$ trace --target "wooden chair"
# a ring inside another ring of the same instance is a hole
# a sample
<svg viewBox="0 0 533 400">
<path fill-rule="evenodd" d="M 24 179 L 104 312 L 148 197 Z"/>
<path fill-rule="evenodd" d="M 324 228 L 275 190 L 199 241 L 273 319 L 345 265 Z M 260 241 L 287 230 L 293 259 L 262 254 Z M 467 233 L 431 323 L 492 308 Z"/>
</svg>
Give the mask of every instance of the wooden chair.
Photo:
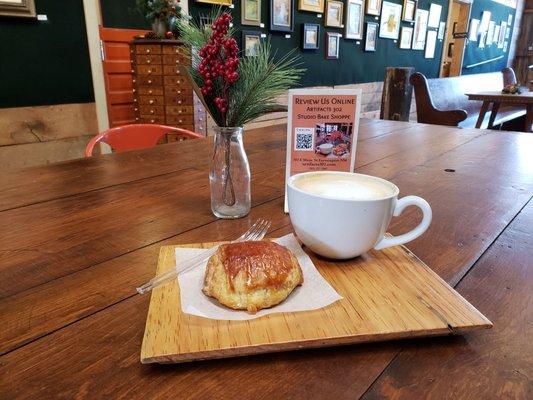
<svg viewBox="0 0 533 400">
<path fill-rule="evenodd" d="M 177 135 L 181 138 L 186 139 L 196 139 L 203 138 L 204 136 L 185 129 L 163 125 L 149 124 L 133 124 L 112 128 L 101 133 L 92 138 L 87 145 L 85 153 L 86 157 L 91 157 L 95 145 L 100 142 L 106 143 L 116 152 L 121 152 L 146 148 L 154 147 L 163 136 L 167 134 Z"/>
</svg>

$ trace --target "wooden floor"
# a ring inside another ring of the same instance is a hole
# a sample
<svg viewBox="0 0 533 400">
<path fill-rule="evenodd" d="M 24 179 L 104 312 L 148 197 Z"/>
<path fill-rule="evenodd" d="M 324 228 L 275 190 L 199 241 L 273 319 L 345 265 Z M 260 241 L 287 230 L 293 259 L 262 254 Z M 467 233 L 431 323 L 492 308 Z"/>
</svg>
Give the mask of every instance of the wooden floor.
<svg viewBox="0 0 533 400">
<path fill-rule="evenodd" d="M 248 218 L 232 221 L 216 220 L 209 208 L 208 174 L 212 142 L 202 140 L 159 146 L 153 149 L 91 158 L 0 174 L 0 327 L 0 398 L 126 398 L 238 398 L 349 399 L 360 398 L 443 399 L 533 399 L 531 380 L 533 361 L 532 323 L 533 283 L 531 268 L 533 241 L 533 136 L 529 134 L 477 130 L 363 119 L 356 161 L 358 171 L 392 180 L 401 190 L 400 195 L 417 194 L 429 200 L 435 216 L 428 232 L 407 246 L 495 324 L 493 329 L 454 337 L 321 349 L 170 366 L 141 366 L 139 356 L 149 298 L 135 294 L 135 287 L 153 277 L 159 246 L 236 238 L 256 217 L 272 220 L 271 238 L 291 232 L 290 218 L 282 212 L 284 190 L 285 126 L 274 127 L 246 133 L 245 144 L 252 170 L 252 211 Z M 395 235 L 415 225 L 419 216 L 416 210 L 408 210 L 389 227 Z"/>
</svg>

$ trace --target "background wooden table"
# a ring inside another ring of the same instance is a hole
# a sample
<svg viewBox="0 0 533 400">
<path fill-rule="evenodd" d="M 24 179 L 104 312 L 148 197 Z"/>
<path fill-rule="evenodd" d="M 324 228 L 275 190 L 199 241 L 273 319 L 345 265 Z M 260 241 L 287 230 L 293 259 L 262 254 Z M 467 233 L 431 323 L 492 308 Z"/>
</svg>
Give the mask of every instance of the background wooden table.
<svg viewBox="0 0 533 400">
<path fill-rule="evenodd" d="M 400 187 L 401 195 L 414 194 L 425 197 L 432 205 L 435 218 L 427 233 L 407 246 L 495 323 L 493 329 L 462 336 L 321 349 L 176 365 L 140 365 L 139 356 L 149 297 L 135 294 L 135 287 L 153 276 L 160 245 L 232 239 L 258 217 L 272 220 L 271 237 L 291 232 L 290 219 L 283 212 L 285 127 L 279 126 L 245 133 L 245 145 L 251 162 L 253 207 L 249 217 L 234 221 L 216 220 L 209 208 L 208 174 L 212 143 L 209 139 L 159 146 L 153 149 L 68 162 L 20 171 L 2 171 L 0 181 L 0 399 L 26 398 L 308 398 L 312 399 L 433 398 L 533 398 L 531 382 L 533 360 L 532 333 L 533 163 L 533 135 L 374 120 L 362 120 L 357 153 L 357 171 L 390 179 Z M 419 217 L 418 210 L 409 210 L 391 223 L 392 234 L 414 227 Z"/>
<path fill-rule="evenodd" d="M 491 103 L 492 103 L 491 113 L 489 118 L 488 129 L 492 129 L 496 116 L 502 104 L 504 105 L 523 106 L 526 110 L 525 122 L 523 131 L 528 132 L 532 131 L 533 117 L 533 92 L 523 88 L 522 94 L 504 94 L 498 91 L 490 91 L 466 94 L 470 100 L 477 101 L 483 101 L 480 111 L 478 119 L 476 124 L 476 128 L 480 128 Z"/>
</svg>

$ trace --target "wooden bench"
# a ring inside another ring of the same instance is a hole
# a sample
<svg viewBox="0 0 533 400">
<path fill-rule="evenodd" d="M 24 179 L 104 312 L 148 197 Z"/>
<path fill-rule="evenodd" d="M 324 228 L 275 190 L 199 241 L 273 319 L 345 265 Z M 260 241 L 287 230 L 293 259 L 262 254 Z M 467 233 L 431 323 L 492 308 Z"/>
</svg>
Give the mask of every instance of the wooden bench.
<svg viewBox="0 0 533 400">
<path fill-rule="evenodd" d="M 469 101 L 466 94 L 480 91 L 501 90 L 503 86 L 503 75 L 499 72 L 481 74 L 465 75 L 456 77 L 427 79 L 422 73 L 415 73 L 411 76 L 410 81 L 414 88 L 418 122 L 432 124 L 465 127 L 475 127 L 482 105 L 482 101 Z M 511 126 L 525 116 L 526 110 L 510 106 L 502 106 L 499 110 L 493 125 L 495 130 Z M 480 128 L 487 128 L 489 120 L 489 114 L 488 112 Z"/>
</svg>

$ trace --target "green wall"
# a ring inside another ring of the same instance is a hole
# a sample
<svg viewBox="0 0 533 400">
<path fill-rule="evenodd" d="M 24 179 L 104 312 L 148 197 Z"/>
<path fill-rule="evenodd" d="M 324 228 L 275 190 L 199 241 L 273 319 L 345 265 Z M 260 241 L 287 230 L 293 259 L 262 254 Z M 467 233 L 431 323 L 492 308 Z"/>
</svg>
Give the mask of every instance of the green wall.
<svg viewBox="0 0 533 400">
<path fill-rule="evenodd" d="M 82 0 L 36 0 L 37 14 L 47 14 L 49 21 L 39 21 L 35 19 L 0 17 L 0 107 L 32 106 L 94 101 L 89 57 Z"/>
<path fill-rule="evenodd" d="M 506 52 L 498 48 L 496 44 L 479 48 L 479 42 L 469 42 L 465 49 L 462 74 L 472 74 L 499 71 L 506 67 L 508 58 L 509 45 Z M 499 25 L 503 21 L 507 21 L 508 15 L 513 15 L 513 22 L 511 26 L 511 33 L 515 20 L 515 9 L 506 6 L 491 0 L 475 0 L 472 6 L 470 19 L 474 18 L 480 20 L 484 11 L 490 11 L 492 21 Z M 502 59 L 471 68 L 465 68 L 466 66 L 494 58 L 504 54 Z M 510 45 L 511 38 L 507 39 Z"/>
<path fill-rule="evenodd" d="M 136 9 L 136 0 L 100 0 L 101 11 L 102 15 L 102 22 L 104 27 L 132 29 L 150 29 L 150 25 L 141 13 Z"/>
<path fill-rule="evenodd" d="M 385 73 L 385 68 L 389 66 L 412 66 L 429 77 L 437 77 L 439 72 L 443 41 L 438 40 L 435 52 L 435 58 L 431 59 L 424 58 L 424 51 L 408 50 L 399 49 L 394 40 L 378 38 L 376 52 L 364 52 L 364 39 L 359 46 L 355 40 L 341 40 L 340 49 L 340 58 L 336 60 L 325 60 L 325 31 L 344 33 L 343 29 L 327 28 L 323 27 L 324 17 L 317 19 L 317 14 L 303 11 L 295 11 L 295 27 L 290 39 L 286 39 L 284 32 L 269 32 L 269 0 L 262 0 L 262 22 L 266 25 L 263 29 L 251 26 L 244 26 L 248 30 L 260 30 L 264 33 L 271 35 L 272 47 L 282 54 L 293 48 L 301 48 L 301 27 L 303 23 L 315 23 L 321 26 L 320 46 L 318 50 L 306 50 L 301 52 L 303 62 L 307 65 L 307 72 L 301 82 L 302 86 L 334 85 L 356 83 L 383 81 Z M 441 21 L 445 20 L 448 10 L 448 0 L 419 0 L 419 7 L 428 10 L 431 2 L 443 5 Z M 211 8 L 211 5 L 191 1 L 188 6 L 192 15 L 196 16 L 200 13 L 207 14 Z M 232 13 L 234 17 L 235 27 L 240 30 L 241 10 L 241 1 L 234 1 L 235 7 Z M 377 22 L 373 16 L 365 15 L 365 22 Z M 402 22 L 401 26 L 411 26 L 410 22 Z M 391 2 L 403 4 L 402 0 L 392 0 Z M 297 9 L 297 0 L 294 0 Z"/>
</svg>

